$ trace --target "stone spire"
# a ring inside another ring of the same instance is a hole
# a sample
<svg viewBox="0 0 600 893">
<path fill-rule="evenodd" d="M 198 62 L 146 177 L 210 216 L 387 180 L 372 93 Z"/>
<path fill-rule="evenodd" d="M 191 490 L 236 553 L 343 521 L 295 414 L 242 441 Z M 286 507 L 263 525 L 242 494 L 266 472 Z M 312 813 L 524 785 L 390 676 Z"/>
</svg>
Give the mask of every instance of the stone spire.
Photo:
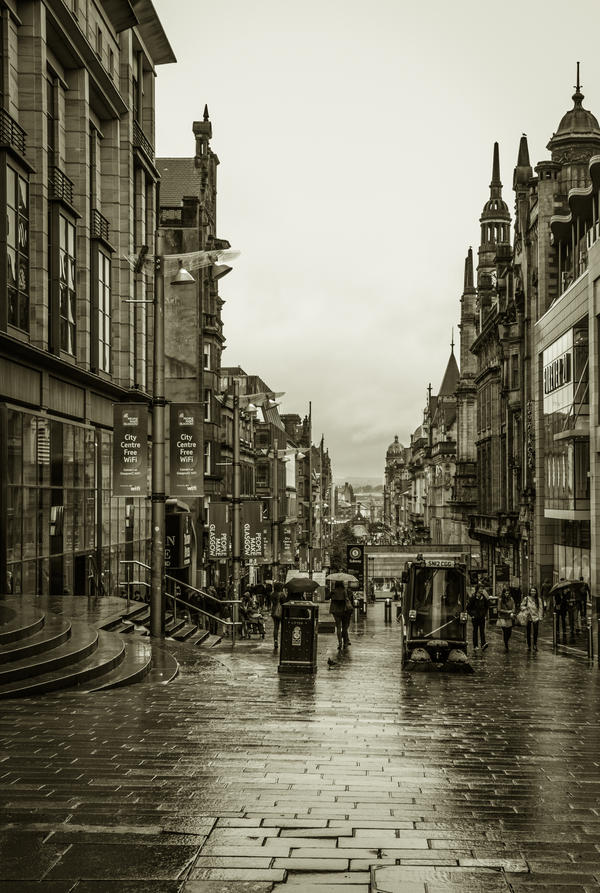
<svg viewBox="0 0 600 893">
<path fill-rule="evenodd" d="M 463 293 L 466 293 L 474 289 L 473 259 L 472 247 L 469 247 L 467 257 L 465 258 L 464 281 Z"/>
<path fill-rule="evenodd" d="M 492 179 L 490 185 L 490 198 L 501 198 L 502 194 L 502 184 L 500 178 L 499 151 L 499 146 L 498 142 L 494 142 L 493 156 Z"/>
<path fill-rule="evenodd" d="M 527 186 L 530 180 L 533 175 L 533 171 L 530 162 L 527 138 L 526 134 L 522 134 L 519 145 L 517 164 L 514 171 L 513 180 L 513 190 L 520 186 Z"/>
</svg>

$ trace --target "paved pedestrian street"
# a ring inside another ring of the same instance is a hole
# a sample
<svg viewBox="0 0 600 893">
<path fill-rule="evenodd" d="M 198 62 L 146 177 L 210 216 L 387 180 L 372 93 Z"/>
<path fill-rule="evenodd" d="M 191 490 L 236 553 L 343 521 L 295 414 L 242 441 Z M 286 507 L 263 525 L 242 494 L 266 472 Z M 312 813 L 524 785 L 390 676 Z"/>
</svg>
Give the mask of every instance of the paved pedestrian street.
<svg viewBox="0 0 600 893">
<path fill-rule="evenodd" d="M 211 653 L 172 643 L 181 673 L 170 685 L 141 684 L 101 693 L 68 692 L 2 703 L 0 771 L 0 885 L 1 891 L 59 893 L 134 893 L 271 893 L 339 893 L 435 893 L 440 890 L 575 893 L 600 889 L 600 675 L 583 660 L 554 654 L 546 645 L 530 656 L 519 632 L 505 655 L 498 630 L 488 629 L 490 648 L 475 659 L 473 676 L 401 672 L 398 624 L 385 626 L 381 602 L 351 626 L 352 646 L 338 659 L 331 635 L 321 635 L 317 676 L 281 677 L 269 637 Z"/>
</svg>

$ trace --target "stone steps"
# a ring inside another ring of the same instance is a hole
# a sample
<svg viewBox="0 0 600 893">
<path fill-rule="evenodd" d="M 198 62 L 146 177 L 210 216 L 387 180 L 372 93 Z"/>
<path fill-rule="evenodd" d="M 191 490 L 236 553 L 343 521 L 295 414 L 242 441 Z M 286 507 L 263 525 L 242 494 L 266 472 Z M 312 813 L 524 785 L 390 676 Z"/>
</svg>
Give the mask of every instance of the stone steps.
<svg viewBox="0 0 600 893">
<path fill-rule="evenodd" d="M 170 681 L 178 672 L 178 662 L 163 649 L 134 632 L 137 618 L 146 614 L 147 605 L 139 605 L 106 620 L 107 629 L 95 626 L 85 620 L 85 613 L 80 614 L 80 620 L 72 620 L 65 615 L 41 612 L 38 600 L 8 597 L 0 600 L 0 699 L 24 697 L 76 686 L 90 692 L 109 689 L 139 682 L 144 679 L 162 683 Z M 178 631 L 186 625 L 183 621 L 175 625 Z M 128 631 L 126 636 L 119 635 L 115 630 Z"/>
</svg>

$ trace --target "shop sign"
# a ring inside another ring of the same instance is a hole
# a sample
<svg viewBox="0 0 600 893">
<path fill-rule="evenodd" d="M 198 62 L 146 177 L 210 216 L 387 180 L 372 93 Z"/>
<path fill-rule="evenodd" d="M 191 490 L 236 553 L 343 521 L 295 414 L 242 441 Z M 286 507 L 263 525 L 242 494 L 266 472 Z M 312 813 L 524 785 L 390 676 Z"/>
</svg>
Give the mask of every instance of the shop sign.
<svg viewBox="0 0 600 893">
<path fill-rule="evenodd" d="M 145 404 L 113 404 L 113 460 L 112 495 L 116 497 L 145 497 L 149 496 L 147 475 L 148 463 L 148 414 Z"/>
<path fill-rule="evenodd" d="M 231 554 L 231 532 L 230 507 L 225 503 L 211 503 L 209 507 L 209 557 L 212 559 L 227 559 Z"/>
<path fill-rule="evenodd" d="M 203 496 L 203 403 L 172 403 L 170 409 L 170 494 L 174 496 L 184 496 L 190 498 Z"/>
<path fill-rule="evenodd" d="M 543 372 L 544 394 L 549 394 L 571 381 L 571 356 L 570 352 L 565 352 L 561 356 L 554 359 L 548 364 L 544 366 Z"/>
<path fill-rule="evenodd" d="M 242 553 L 244 558 L 251 558 L 262 557 L 264 549 L 262 513 L 262 505 L 260 501 L 252 501 L 248 502 L 244 502 L 241 507 L 241 523 Z"/>
<path fill-rule="evenodd" d="M 183 568 L 189 566 L 191 562 L 192 538 L 191 516 L 189 512 L 168 512 L 165 517 L 166 536 L 165 541 L 165 568 Z"/>
</svg>

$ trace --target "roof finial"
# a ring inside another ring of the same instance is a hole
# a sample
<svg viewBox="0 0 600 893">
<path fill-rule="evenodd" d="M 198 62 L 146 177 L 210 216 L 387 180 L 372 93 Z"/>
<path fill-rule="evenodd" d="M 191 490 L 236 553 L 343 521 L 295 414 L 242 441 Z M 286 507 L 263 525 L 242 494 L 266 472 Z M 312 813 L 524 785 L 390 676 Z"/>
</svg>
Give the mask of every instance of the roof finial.
<svg viewBox="0 0 600 893">
<path fill-rule="evenodd" d="M 452 326 L 451 345 L 451 352 L 453 355 L 454 351 L 454 343 L 455 345 L 454 338 L 454 330 Z"/>
<path fill-rule="evenodd" d="M 209 105 L 205 104 L 203 116 L 204 121 L 208 121 L 209 119 L 209 115 L 208 106 Z"/>
<path fill-rule="evenodd" d="M 581 91 L 580 76 L 580 63 L 578 60 L 577 65 L 577 82 L 575 86 L 575 93 L 572 97 L 576 107 L 581 107 L 582 101 L 584 97 Z"/>
</svg>

